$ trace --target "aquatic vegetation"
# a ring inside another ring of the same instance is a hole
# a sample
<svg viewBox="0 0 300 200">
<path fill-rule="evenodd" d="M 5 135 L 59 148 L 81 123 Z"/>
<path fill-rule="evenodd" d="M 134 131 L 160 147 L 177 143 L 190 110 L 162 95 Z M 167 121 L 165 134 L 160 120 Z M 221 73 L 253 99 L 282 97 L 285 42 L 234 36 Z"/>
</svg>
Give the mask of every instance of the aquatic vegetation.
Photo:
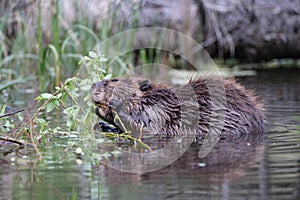
<svg viewBox="0 0 300 200">
<path fill-rule="evenodd" d="M 37 87 L 31 84 L 31 87 L 36 87 L 40 92 L 51 91 L 67 78 L 75 75 L 79 67 L 78 62 L 82 55 L 85 55 L 94 48 L 96 44 L 111 36 L 113 28 L 116 30 L 123 27 L 114 27 L 114 19 L 116 14 L 112 9 L 110 16 L 96 20 L 101 22 L 101 27 L 95 26 L 94 21 L 90 19 L 89 14 L 83 8 L 79 8 L 81 1 L 71 1 L 77 14 L 70 20 L 66 19 L 68 14 L 61 7 L 61 1 L 52 0 L 48 2 L 37 1 L 36 18 L 27 15 L 24 8 L 16 8 L 17 4 L 12 4 L 4 9 L 0 16 L 0 77 L 1 81 L 0 92 L 4 89 L 2 84 L 10 82 L 10 86 L 17 84 L 17 87 L 28 87 L 28 85 L 21 85 L 14 80 L 24 80 L 29 77 L 35 79 Z M 45 13 L 45 8 L 43 7 L 45 3 L 49 4 L 50 12 Z M 45 19 L 45 15 L 50 16 Z M 46 28 L 45 24 L 50 25 Z"/>
</svg>

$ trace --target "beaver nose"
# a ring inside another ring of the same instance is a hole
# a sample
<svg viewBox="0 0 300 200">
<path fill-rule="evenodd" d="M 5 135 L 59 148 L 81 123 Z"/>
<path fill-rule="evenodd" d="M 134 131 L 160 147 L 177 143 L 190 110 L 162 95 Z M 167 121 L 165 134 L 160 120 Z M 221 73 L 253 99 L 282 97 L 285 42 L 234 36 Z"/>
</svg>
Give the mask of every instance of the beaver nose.
<svg viewBox="0 0 300 200">
<path fill-rule="evenodd" d="M 102 80 L 104 81 L 93 83 L 92 85 L 92 89 L 99 87 L 102 87 L 107 85 L 108 81 L 106 80 Z"/>
</svg>

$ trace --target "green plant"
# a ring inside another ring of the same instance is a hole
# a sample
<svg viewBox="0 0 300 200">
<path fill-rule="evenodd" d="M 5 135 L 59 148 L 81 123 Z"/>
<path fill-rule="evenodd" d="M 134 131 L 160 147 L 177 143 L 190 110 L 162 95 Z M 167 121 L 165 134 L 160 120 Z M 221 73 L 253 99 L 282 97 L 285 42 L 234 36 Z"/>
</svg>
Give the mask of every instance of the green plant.
<svg viewBox="0 0 300 200">
<path fill-rule="evenodd" d="M 0 131 L 1 133 L 6 132 L 8 132 L 14 128 L 16 126 L 9 120 L 8 116 L 5 115 L 5 113 L 7 106 L 3 104 L 0 103 Z"/>
<path fill-rule="evenodd" d="M 21 80 L 30 76 L 35 78 L 38 83 L 38 88 L 40 92 L 53 91 L 55 86 L 59 86 L 61 81 L 68 77 L 72 77 L 78 69 L 78 60 L 82 54 L 84 55 L 98 43 L 103 40 L 111 36 L 114 24 L 115 13 L 111 11 L 112 17 L 97 19 L 102 21 L 100 28 L 94 26 L 94 22 L 84 10 L 81 1 L 74 1 L 73 6 L 77 9 L 75 17 L 72 21 L 65 21 L 66 14 L 60 8 L 61 0 L 52 0 L 49 2 L 50 14 L 50 19 L 43 17 L 46 15 L 42 0 L 36 1 L 37 9 L 35 18 L 23 10 L 32 8 L 20 7 L 17 10 L 14 6 L 20 5 L 17 3 L 9 3 L 7 8 L 0 9 L 4 11 L 0 15 L 0 74 L 5 73 L 2 77 L 5 81 Z M 17 86 L 26 87 L 30 85 L 25 84 Z M 45 28 L 44 23 L 52 25 Z M 34 1 L 29 7 L 35 5 Z"/>
<path fill-rule="evenodd" d="M 94 52 L 89 52 L 88 56 L 82 57 L 80 63 L 87 72 L 87 76 L 83 78 L 75 77 L 66 79 L 64 83 L 57 87 L 54 93 L 43 93 L 36 98 L 39 105 L 36 111 L 30 117 L 22 127 L 17 131 L 10 134 L 10 137 L 20 142 L 18 138 L 27 139 L 26 143 L 30 143 L 36 150 L 39 154 L 38 147 L 38 143 L 45 141 L 49 135 L 53 135 L 58 130 L 65 133 L 76 133 L 81 140 L 84 141 L 90 140 L 95 141 L 92 128 L 97 121 L 97 117 L 94 113 L 94 106 L 90 100 L 89 92 L 92 83 L 104 79 L 108 79 L 113 76 L 107 72 L 107 64 L 108 60 L 102 54 L 98 54 Z M 49 113 L 60 110 L 67 118 L 66 124 L 69 130 L 64 130 L 60 128 L 51 128 L 51 122 L 45 117 Z M 95 132 L 109 138 L 122 138 L 136 143 L 147 149 L 152 150 L 149 146 L 143 143 L 140 139 L 132 137 L 126 130 L 123 134 L 117 134 L 106 132 Z M 102 156 L 91 154 L 101 160 Z M 82 94 L 85 96 L 81 102 Z M 116 113 L 118 120 L 120 119 Z"/>
</svg>

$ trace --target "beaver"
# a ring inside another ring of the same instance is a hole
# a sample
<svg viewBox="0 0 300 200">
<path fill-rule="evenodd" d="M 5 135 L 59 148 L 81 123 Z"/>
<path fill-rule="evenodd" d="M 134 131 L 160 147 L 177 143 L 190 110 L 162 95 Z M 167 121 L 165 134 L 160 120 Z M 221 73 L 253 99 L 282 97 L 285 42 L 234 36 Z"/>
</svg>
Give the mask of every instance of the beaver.
<svg viewBox="0 0 300 200">
<path fill-rule="evenodd" d="M 173 136 L 179 134 L 180 131 L 192 129 L 198 138 L 205 137 L 210 130 L 214 130 L 215 126 L 221 130 L 220 135 L 221 139 L 231 138 L 237 138 L 243 135 L 246 136 L 250 134 L 263 134 L 265 127 L 265 119 L 262 106 L 258 101 L 252 91 L 246 89 L 233 79 L 218 78 L 208 77 L 199 77 L 195 79 L 191 79 L 187 84 L 179 87 L 171 87 L 165 84 L 155 82 L 139 77 L 133 77 L 115 78 L 94 83 L 91 87 L 91 100 L 96 106 L 95 113 L 102 119 L 118 128 L 120 132 L 129 130 L 133 132 L 142 132 L 159 135 Z M 218 105 L 213 99 L 222 91 L 222 87 L 224 92 L 223 104 Z M 215 87 L 221 87 L 221 89 L 214 89 L 214 94 L 210 91 L 211 83 L 217 83 Z M 217 121 L 223 121 L 220 117 L 222 112 L 224 113 L 223 123 L 213 124 Z"/>
</svg>

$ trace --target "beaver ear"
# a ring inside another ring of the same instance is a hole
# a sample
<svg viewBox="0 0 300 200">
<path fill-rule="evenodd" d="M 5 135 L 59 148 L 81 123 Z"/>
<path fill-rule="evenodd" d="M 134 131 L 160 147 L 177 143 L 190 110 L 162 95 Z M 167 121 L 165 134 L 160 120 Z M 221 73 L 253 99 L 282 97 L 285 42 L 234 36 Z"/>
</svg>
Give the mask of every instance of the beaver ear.
<svg viewBox="0 0 300 200">
<path fill-rule="evenodd" d="M 140 80 L 142 81 L 138 81 L 139 87 L 140 85 L 140 90 L 143 92 L 148 90 L 151 89 L 151 85 L 149 80 Z"/>
</svg>

